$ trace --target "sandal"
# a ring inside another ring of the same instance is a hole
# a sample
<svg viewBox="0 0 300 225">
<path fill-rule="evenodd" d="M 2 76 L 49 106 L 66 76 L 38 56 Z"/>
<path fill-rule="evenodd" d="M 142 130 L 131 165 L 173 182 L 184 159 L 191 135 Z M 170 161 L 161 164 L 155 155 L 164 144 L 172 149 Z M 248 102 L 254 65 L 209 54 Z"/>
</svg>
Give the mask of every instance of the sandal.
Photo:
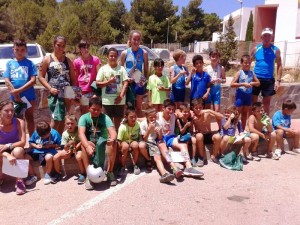
<svg viewBox="0 0 300 225">
<path fill-rule="evenodd" d="M 146 163 L 146 171 L 148 172 L 152 172 L 153 169 L 152 162 L 151 160 L 147 160 Z"/>
</svg>

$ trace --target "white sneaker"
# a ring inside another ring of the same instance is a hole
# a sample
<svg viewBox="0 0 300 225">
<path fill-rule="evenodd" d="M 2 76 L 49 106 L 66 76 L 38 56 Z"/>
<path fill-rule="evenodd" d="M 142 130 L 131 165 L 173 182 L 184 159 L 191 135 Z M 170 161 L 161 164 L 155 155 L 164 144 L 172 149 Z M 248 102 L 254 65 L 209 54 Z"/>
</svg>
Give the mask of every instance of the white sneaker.
<svg viewBox="0 0 300 225">
<path fill-rule="evenodd" d="M 281 155 L 282 150 L 281 149 L 277 149 L 274 151 L 275 155 L 277 155 L 280 159 Z"/>
<path fill-rule="evenodd" d="M 51 183 L 51 179 L 50 175 L 46 173 L 44 177 L 44 185 L 47 185 Z"/>
<path fill-rule="evenodd" d="M 300 153 L 300 148 L 293 148 L 293 150 L 292 151 L 298 154 Z"/>
</svg>

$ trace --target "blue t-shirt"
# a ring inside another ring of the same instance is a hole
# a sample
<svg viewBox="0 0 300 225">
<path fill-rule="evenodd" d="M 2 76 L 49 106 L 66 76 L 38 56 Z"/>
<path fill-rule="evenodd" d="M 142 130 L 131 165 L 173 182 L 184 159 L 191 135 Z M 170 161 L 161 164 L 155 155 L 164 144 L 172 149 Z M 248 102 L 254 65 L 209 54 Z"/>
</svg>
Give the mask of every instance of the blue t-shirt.
<svg viewBox="0 0 300 225">
<path fill-rule="evenodd" d="M 268 48 L 264 48 L 262 44 L 258 44 L 260 45 L 257 45 L 255 54 L 254 54 L 256 62 L 255 64 L 254 71 L 254 72 L 258 78 L 270 79 L 273 78 L 274 74 L 274 69 L 276 56 L 276 52 L 278 49 L 276 46 L 272 45 Z"/>
<path fill-rule="evenodd" d="M 247 83 L 249 84 L 253 81 L 254 75 L 252 71 L 246 71 L 240 70 L 239 79 L 238 78 L 238 83 Z M 245 93 L 251 94 L 252 92 L 252 87 L 248 88 L 247 88 L 243 86 L 237 88 L 239 89 L 239 90 Z"/>
<path fill-rule="evenodd" d="M 39 144 L 43 145 L 50 144 L 54 144 L 61 145 L 61 136 L 56 130 L 52 128 L 50 132 L 50 136 L 46 138 L 41 138 L 36 131 L 34 132 L 30 138 L 29 143 Z M 49 152 L 55 150 L 54 148 L 52 149 L 32 149 L 32 151 L 34 154 L 45 153 L 49 151 Z"/>
<path fill-rule="evenodd" d="M 280 110 L 276 112 L 275 112 L 272 118 L 272 124 L 274 131 L 278 125 L 283 127 L 286 128 L 290 128 L 291 124 L 291 116 L 289 115 L 283 115 L 281 111 Z"/>
<path fill-rule="evenodd" d="M 37 72 L 36 67 L 32 61 L 26 58 L 22 59 L 24 60 L 19 61 L 15 59 L 8 61 L 6 65 L 6 69 L 3 75 L 3 77 L 8 78 L 12 84 L 15 89 L 19 88 L 23 86 L 30 80 L 32 76 L 37 76 Z M 30 101 L 35 99 L 35 94 L 34 87 L 31 87 L 26 90 L 20 93 L 20 97 L 24 96 Z M 14 99 L 13 96 L 12 99 Z"/>
<path fill-rule="evenodd" d="M 231 136 L 235 136 L 236 130 L 236 128 L 234 124 L 232 123 L 231 122 L 228 129 L 224 129 L 224 126 L 227 120 L 224 117 L 221 122 L 222 123 L 222 127 L 221 132 L 222 133 L 225 135 Z M 238 121 L 237 126 L 238 131 L 239 133 L 243 132 L 241 121 Z"/>
<path fill-rule="evenodd" d="M 185 79 L 188 75 L 188 69 L 183 66 L 174 65 L 174 76 L 176 76 L 183 70 L 185 70 L 187 72 L 186 76 L 180 76 L 174 84 L 172 84 L 172 87 L 178 89 L 185 89 Z"/>
<path fill-rule="evenodd" d="M 202 73 L 195 72 L 197 73 L 192 77 L 191 82 L 191 89 L 190 98 L 193 99 L 202 98 L 205 93 L 206 93 L 208 85 L 210 82 L 210 77 L 208 73 L 203 71 Z"/>
</svg>

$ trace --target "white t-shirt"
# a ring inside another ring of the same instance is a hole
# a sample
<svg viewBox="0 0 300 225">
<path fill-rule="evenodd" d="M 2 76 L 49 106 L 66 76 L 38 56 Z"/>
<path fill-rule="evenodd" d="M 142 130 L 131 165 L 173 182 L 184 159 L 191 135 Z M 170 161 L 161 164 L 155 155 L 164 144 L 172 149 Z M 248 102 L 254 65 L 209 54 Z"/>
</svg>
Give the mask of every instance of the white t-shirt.
<svg viewBox="0 0 300 225">
<path fill-rule="evenodd" d="M 163 112 L 158 112 L 158 119 L 157 121 L 162 128 L 162 131 L 163 135 L 174 135 L 175 133 L 175 121 L 176 119 L 175 114 L 172 114 L 169 120 L 168 121 L 164 119 L 163 114 Z"/>
<path fill-rule="evenodd" d="M 143 120 L 140 124 L 140 134 L 144 136 L 146 133 L 148 128 L 148 124 L 147 120 Z M 156 143 L 157 136 L 157 132 L 155 131 L 151 132 L 150 131 L 150 135 L 149 133 L 147 141 L 149 142 Z M 156 120 L 155 125 L 155 127 L 160 127 L 159 123 Z"/>
</svg>

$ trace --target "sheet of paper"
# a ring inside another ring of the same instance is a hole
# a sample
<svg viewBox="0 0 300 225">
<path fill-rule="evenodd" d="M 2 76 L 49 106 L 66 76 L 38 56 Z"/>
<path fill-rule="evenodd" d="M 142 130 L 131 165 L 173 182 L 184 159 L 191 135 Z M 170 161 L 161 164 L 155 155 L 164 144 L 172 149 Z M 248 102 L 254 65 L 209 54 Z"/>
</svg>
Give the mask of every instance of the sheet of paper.
<svg viewBox="0 0 300 225">
<path fill-rule="evenodd" d="M 171 152 L 171 157 L 173 162 L 186 162 L 187 160 L 185 156 L 180 152 Z"/>
<path fill-rule="evenodd" d="M 27 109 L 31 108 L 32 106 L 28 100 L 24 95 L 21 99 L 22 101 L 23 102 L 27 104 Z"/>
<path fill-rule="evenodd" d="M 25 178 L 28 176 L 29 160 L 18 160 L 16 161 L 16 165 L 11 165 L 7 159 L 8 158 L 3 157 L 3 161 L 2 170 L 3 173 L 8 175 L 11 176 L 19 178 Z"/>
<path fill-rule="evenodd" d="M 235 143 L 240 141 L 241 140 L 245 138 L 245 135 L 239 135 L 241 136 L 236 136 L 236 137 L 233 144 L 235 144 Z"/>
</svg>

